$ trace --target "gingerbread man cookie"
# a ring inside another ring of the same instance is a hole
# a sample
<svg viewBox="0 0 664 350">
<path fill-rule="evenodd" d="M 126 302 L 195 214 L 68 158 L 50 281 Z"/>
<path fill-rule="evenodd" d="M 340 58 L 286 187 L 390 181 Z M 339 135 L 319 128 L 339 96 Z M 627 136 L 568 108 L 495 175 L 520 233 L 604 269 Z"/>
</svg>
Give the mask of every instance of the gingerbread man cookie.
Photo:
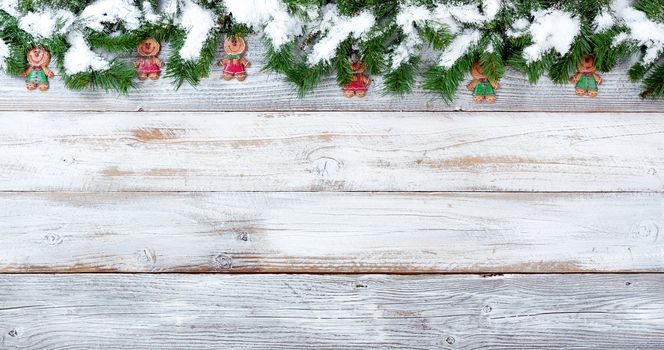
<svg viewBox="0 0 664 350">
<path fill-rule="evenodd" d="M 54 73 L 48 68 L 51 58 L 50 52 L 46 49 L 37 47 L 29 50 L 27 54 L 27 59 L 29 67 L 25 69 L 23 75 L 25 78 L 27 89 L 31 91 L 39 88 L 40 91 L 46 91 L 49 87 L 49 82 L 48 78 L 54 77 Z"/>
<path fill-rule="evenodd" d="M 220 65 L 224 65 L 224 70 L 222 76 L 224 80 L 229 81 L 235 77 L 238 81 L 243 81 L 247 78 L 246 68 L 250 67 L 251 63 L 242 56 L 246 49 L 246 44 L 243 38 L 236 36 L 232 36 L 225 39 L 223 47 L 227 57 L 220 61 Z"/>
<path fill-rule="evenodd" d="M 158 80 L 161 74 L 161 67 L 163 67 L 163 63 L 157 56 L 160 50 L 160 43 L 150 37 L 148 37 L 139 43 L 137 50 L 141 57 L 135 61 L 134 65 L 137 69 L 138 79 L 142 81 L 147 79 Z"/>
<path fill-rule="evenodd" d="M 483 72 L 480 62 L 478 61 L 472 65 L 470 73 L 474 79 L 467 85 L 467 89 L 473 92 L 473 98 L 476 103 L 480 103 L 484 101 L 488 103 L 495 103 L 496 99 L 496 95 L 495 90 L 499 89 L 500 85 L 496 82 L 491 81 L 487 79 Z"/>
</svg>

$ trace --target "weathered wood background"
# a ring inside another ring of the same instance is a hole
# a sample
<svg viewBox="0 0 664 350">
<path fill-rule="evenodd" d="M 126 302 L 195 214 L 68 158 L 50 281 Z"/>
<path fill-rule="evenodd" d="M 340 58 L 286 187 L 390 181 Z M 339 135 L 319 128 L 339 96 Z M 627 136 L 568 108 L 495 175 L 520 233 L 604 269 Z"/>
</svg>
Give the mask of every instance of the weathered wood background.
<svg viewBox="0 0 664 350">
<path fill-rule="evenodd" d="M 246 82 L 221 82 L 219 68 L 197 88 L 172 89 L 168 81 L 145 82 L 127 97 L 95 92 L 69 93 L 56 78 L 49 93 L 27 92 L 19 78 L 0 78 L 0 349 L 185 349 L 189 348 L 330 349 L 664 349 L 664 185 L 664 103 L 638 100 L 639 87 L 624 76 L 628 61 L 617 71 L 605 74 L 598 99 L 575 97 L 572 86 L 555 86 L 545 79 L 533 88 L 522 74 L 509 70 L 496 105 L 476 105 L 463 89 L 452 106 L 421 90 L 403 98 L 384 96 L 375 87 L 365 100 L 346 100 L 330 78 L 313 94 L 300 100 L 278 76 L 259 72 L 264 54 L 257 39 L 251 38 L 249 58 L 254 65 Z"/>
</svg>

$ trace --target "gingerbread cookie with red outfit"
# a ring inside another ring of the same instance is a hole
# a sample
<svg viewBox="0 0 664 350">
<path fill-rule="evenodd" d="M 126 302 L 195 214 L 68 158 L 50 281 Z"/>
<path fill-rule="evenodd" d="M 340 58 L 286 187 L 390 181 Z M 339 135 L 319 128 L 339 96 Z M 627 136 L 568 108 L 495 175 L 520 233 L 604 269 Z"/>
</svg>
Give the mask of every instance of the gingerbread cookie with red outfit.
<svg viewBox="0 0 664 350">
<path fill-rule="evenodd" d="M 161 68 L 165 64 L 156 56 L 160 51 L 160 43 L 150 37 L 148 37 L 139 43 L 137 50 L 141 57 L 135 61 L 134 65 L 137 69 L 138 79 L 142 81 L 147 79 L 158 80 L 161 74 Z"/>
<path fill-rule="evenodd" d="M 250 62 L 242 56 L 246 49 L 246 44 L 243 38 L 236 36 L 232 36 L 225 39 L 223 47 L 227 56 L 219 62 L 224 68 L 223 74 L 222 76 L 224 80 L 228 81 L 235 78 L 239 81 L 243 81 L 247 78 L 246 69 L 251 66 Z"/>
<path fill-rule="evenodd" d="M 365 75 L 366 67 L 364 63 L 361 62 L 351 63 L 351 68 L 353 75 L 350 83 L 346 85 L 343 89 L 344 94 L 347 98 L 351 98 L 356 95 L 358 98 L 362 98 L 366 96 L 366 93 L 371 82 L 368 76 Z"/>
<path fill-rule="evenodd" d="M 46 49 L 37 47 L 29 50 L 27 54 L 27 60 L 29 65 L 23 73 L 26 83 L 26 88 L 31 91 L 39 88 L 40 91 L 46 91 L 49 87 L 49 82 L 48 78 L 54 77 L 54 73 L 48 68 L 51 58 L 50 52 Z"/>
</svg>

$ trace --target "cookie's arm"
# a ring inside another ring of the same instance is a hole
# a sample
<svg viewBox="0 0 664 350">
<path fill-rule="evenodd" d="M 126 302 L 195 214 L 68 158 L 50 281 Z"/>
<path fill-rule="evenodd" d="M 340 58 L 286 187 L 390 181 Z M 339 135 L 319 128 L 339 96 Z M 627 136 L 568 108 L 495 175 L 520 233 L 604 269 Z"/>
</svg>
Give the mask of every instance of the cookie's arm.
<svg viewBox="0 0 664 350">
<path fill-rule="evenodd" d="M 242 57 L 240 61 L 243 66 L 247 68 L 248 68 L 252 65 L 251 64 L 248 60 L 243 57 Z"/>
<path fill-rule="evenodd" d="M 474 79 L 467 85 L 467 89 L 469 90 L 473 90 L 476 86 L 478 84 L 479 80 L 475 79 Z"/>
<path fill-rule="evenodd" d="M 32 72 L 33 68 L 31 65 L 30 67 L 26 68 L 23 73 L 24 78 L 25 77 Z"/>
<path fill-rule="evenodd" d="M 154 59 L 154 63 L 159 67 L 163 67 L 164 65 L 163 60 L 162 62 L 159 58 L 155 57 Z"/>
<path fill-rule="evenodd" d="M 570 78 L 570 83 L 576 83 L 578 82 L 581 75 L 581 74 L 579 71 L 578 73 L 574 75 L 574 76 Z"/>
<path fill-rule="evenodd" d="M 42 65 L 41 67 L 44 71 L 44 73 L 48 76 L 46 77 L 52 78 L 54 77 L 54 73 L 45 65 Z"/>
<path fill-rule="evenodd" d="M 500 84 L 497 82 L 489 81 L 489 82 L 493 88 L 497 90 L 498 89 L 500 89 Z"/>
<path fill-rule="evenodd" d="M 595 73 L 594 76 L 594 78 L 597 84 L 600 85 L 602 82 L 602 77 Z"/>
</svg>

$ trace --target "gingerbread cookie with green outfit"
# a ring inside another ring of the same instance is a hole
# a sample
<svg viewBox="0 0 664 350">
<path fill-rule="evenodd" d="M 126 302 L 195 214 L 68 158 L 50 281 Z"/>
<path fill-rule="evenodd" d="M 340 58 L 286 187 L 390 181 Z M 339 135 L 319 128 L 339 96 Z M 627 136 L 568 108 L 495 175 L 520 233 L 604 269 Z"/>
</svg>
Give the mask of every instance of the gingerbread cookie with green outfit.
<svg viewBox="0 0 664 350">
<path fill-rule="evenodd" d="M 496 95 L 495 90 L 499 89 L 499 83 L 488 80 L 482 70 L 480 62 L 473 63 L 470 73 L 474 79 L 467 85 L 467 89 L 473 92 L 474 100 L 477 104 L 485 101 L 488 103 L 495 103 L 496 99 Z"/>
<path fill-rule="evenodd" d="M 31 48 L 27 54 L 27 59 L 29 67 L 25 69 L 23 75 L 26 79 L 26 88 L 31 91 L 39 88 L 40 91 L 46 91 L 49 87 L 49 82 L 48 78 L 54 77 L 54 73 L 47 67 L 51 59 L 51 55 L 49 51 L 43 48 Z"/>
<path fill-rule="evenodd" d="M 591 55 L 586 55 L 580 64 L 577 72 L 570 80 L 571 83 L 576 83 L 575 88 L 577 96 L 582 96 L 587 95 L 591 97 L 596 97 L 598 94 L 598 87 L 602 82 L 601 77 L 596 72 L 594 57 Z"/>
</svg>

